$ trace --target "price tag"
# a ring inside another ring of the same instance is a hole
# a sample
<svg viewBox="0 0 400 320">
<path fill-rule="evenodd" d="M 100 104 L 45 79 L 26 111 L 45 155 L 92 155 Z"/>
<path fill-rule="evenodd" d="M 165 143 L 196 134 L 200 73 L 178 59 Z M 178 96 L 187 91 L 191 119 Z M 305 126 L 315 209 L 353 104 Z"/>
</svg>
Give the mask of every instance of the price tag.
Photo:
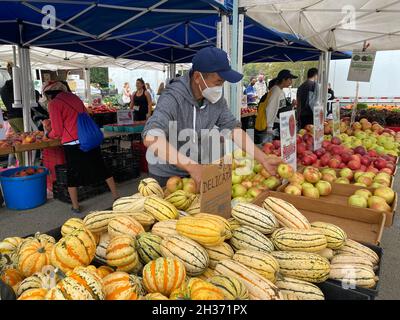
<svg viewBox="0 0 400 320">
<path fill-rule="evenodd" d="M 322 148 L 322 145 L 324 137 L 324 109 L 322 105 L 317 105 L 315 106 L 314 107 L 314 151 L 319 149 Z"/>
<path fill-rule="evenodd" d="M 332 107 L 333 123 L 333 136 L 338 137 L 340 136 L 340 105 L 339 101 L 337 101 L 332 103 Z"/>
<path fill-rule="evenodd" d="M 128 125 L 133 124 L 134 120 L 133 113 L 133 111 L 129 110 L 118 110 L 117 113 L 117 124 L 120 125 Z"/>
<path fill-rule="evenodd" d="M 280 124 L 281 146 L 281 152 L 283 161 L 287 163 L 292 166 L 295 171 L 297 171 L 297 152 L 296 135 L 297 131 L 296 128 L 295 111 L 289 111 L 284 113 L 280 114 Z"/>
</svg>

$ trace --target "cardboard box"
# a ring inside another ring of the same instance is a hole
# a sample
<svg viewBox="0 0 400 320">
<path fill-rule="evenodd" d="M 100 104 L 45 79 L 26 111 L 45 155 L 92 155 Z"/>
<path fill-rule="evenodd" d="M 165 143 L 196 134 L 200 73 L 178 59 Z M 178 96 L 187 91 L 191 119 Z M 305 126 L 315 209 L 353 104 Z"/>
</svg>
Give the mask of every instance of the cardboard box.
<svg viewBox="0 0 400 320">
<path fill-rule="evenodd" d="M 287 201 L 293 205 L 311 222 L 316 221 L 320 221 L 334 224 L 340 227 L 347 233 L 348 237 L 354 240 L 376 245 L 380 244 L 386 220 L 386 215 L 377 211 L 371 210 L 362 213 L 356 208 L 340 205 L 318 200 L 295 196 L 279 192 L 268 191 L 263 193 L 252 202 L 262 207 L 263 201 L 269 196 L 275 197 Z"/>
<path fill-rule="evenodd" d="M 321 204 L 326 203 L 331 204 L 333 211 L 335 207 L 338 208 L 348 207 L 355 211 L 359 216 L 371 214 L 369 213 L 374 212 L 384 213 L 386 216 L 386 227 L 391 227 L 393 224 L 395 214 L 397 207 L 397 193 L 395 193 L 395 198 L 391 208 L 393 209 L 390 213 L 386 212 L 382 212 L 375 210 L 367 208 L 363 208 L 353 207 L 348 204 L 348 198 L 355 193 L 358 189 L 369 189 L 372 193 L 376 190 L 373 188 L 365 188 L 353 185 L 349 185 L 337 184 L 333 183 L 332 186 L 332 193 L 328 196 L 322 196 L 318 199 L 314 199 L 308 198 L 301 196 L 292 196 L 294 197 L 301 198 L 305 201 L 315 201 Z M 285 184 L 278 188 L 277 192 L 282 192 L 288 184 Z"/>
<path fill-rule="evenodd" d="M 227 218 L 231 217 L 231 204 L 232 182 L 232 166 L 229 161 L 224 161 L 220 160 L 218 164 L 204 165 L 201 182 L 200 195 L 200 208 L 201 212 L 212 213 Z"/>
</svg>

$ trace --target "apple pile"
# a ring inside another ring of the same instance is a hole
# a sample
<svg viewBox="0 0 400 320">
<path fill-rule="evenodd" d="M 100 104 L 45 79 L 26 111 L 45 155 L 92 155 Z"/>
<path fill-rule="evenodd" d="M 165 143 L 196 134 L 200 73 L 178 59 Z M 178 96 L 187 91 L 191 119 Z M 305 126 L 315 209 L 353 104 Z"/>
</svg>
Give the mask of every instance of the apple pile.
<svg viewBox="0 0 400 320">
<path fill-rule="evenodd" d="M 286 164 L 279 165 L 277 170 L 279 175 L 273 176 L 259 163 L 255 160 L 252 160 L 251 157 L 238 148 L 233 154 L 232 169 L 232 199 L 236 202 L 251 202 L 264 191 L 269 190 L 276 190 L 282 183 L 282 179 L 286 179 L 294 174 L 294 171 L 292 167 Z"/>
<path fill-rule="evenodd" d="M 361 189 L 356 191 L 353 195 L 348 198 L 348 204 L 351 206 L 363 208 L 368 208 L 376 210 L 383 212 L 392 212 L 391 205 L 393 204 L 395 197 L 395 192 L 391 188 L 387 187 L 381 187 L 376 189 L 373 193 L 367 189 Z"/>
<path fill-rule="evenodd" d="M 322 173 L 315 167 L 310 166 L 305 168 L 303 174 L 299 172 L 294 173 L 293 176 L 288 179 L 289 183 L 284 190 L 285 193 L 298 196 L 302 195 L 309 198 L 319 199 L 321 195 L 322 196 L 327 196 L 332 193 L 332 188 L 331 183 L 326 181 L 322 180 Z"/>
<path fill-rule="evenodd" d="M 9 145 L 13 146 L 21 144 L 31 144 L 36 142 L 49 141 L 49 140 L 45 135 L 43 131 L 33 131 L 35 132 L 17 133 L 12 133 L 8 135 L 6 140 Z"/>
<path fill-rule="evenodd" d="M 369 187 L 373 188 L 388 187 L 391 185 L 391 176 L 386 172 L 378 172 L 380 173 L 357 171 L 355 172 L 348 168 L 344 168 L 339 171 L 329 168 L 325 168 L 321 170 L 322 176 L 322 180 L 332 183 L 345 184 L 353 184 L 364 188 Z"/>
<path fill-rule="evenodd" d="M 34 167 L 30 167 L 23 170 L 19 171 L 9 177 L 22 177 L 31 176 L 36 174 L 40 174 L 44 172 L 44 170 L 43 168 L 39 168 L 35 169 Z"/>
<path fill-rule="evenodd" d="M 190 178 L 182 178 L 177 176 L 173 176 L 168 179 L 166 185 L 166 195 L 171 194 L 179 190 L 182 190 L 188 193 L 195 194 L 196 194 L 196 183 L 194 179 Z"/>
</svg>

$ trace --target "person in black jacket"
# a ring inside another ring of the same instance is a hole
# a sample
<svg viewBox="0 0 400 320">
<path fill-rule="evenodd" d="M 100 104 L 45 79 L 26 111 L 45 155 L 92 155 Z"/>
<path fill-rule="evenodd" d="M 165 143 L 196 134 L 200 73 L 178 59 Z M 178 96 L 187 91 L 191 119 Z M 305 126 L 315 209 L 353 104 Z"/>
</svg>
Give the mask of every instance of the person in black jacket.
<svg viewBox="0 0 400 320">
<path fill-rule="evenodd" d="M 313 124 L 313 106 L 311 101 L 316 92 L 317 83 L 318 75 L 318 69 L 312 67 L 308 72 L 307 77 L 308 79 L 298 88 L 297 95 L 297 110 L 298 124 L 298 128 L 304 128 L 306 125 Z"/>
</svg>

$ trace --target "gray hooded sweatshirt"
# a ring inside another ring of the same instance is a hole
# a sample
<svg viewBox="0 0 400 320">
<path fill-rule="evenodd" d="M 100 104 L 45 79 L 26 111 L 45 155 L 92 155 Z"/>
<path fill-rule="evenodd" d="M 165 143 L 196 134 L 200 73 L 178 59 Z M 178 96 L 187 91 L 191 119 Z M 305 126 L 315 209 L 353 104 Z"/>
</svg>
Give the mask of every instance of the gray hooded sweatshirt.
<svg viewBox="0 0 400 320">
<path fill-rule="evenodd" d="M 144 139 L 146 135 L 157 136 L 165 136 L 169 143 L 174 146 L 177 150 L 202 164 L 208 163 L 218 159 L 210 159 L 209 150 L 211 145 L 208 143 L 210 134 L 208 130 L 212 129 L 225 130 L 223 129 L 231 130 L 242 125 L 236 119 L 228 108 L 226 100 L 222 97 L 219 101 L 213 104 L 205 99 L 201 107 L 194 97 L 190 85 L 190 78 L 189 73 L 172 81 L 165 89 L 159 99 L 155 111 L 146 124 L 142 135 Z M 185 176 L 189 174 L 173 165 L 168 164 L 157 159 L 149 150 L 147 153 L 147 159 L 149 163 L 149 172 L 154 175 L 163 177 L 178 176 Z M 197 149 L 197 153 L 193 151 Z"/>
</svg>

